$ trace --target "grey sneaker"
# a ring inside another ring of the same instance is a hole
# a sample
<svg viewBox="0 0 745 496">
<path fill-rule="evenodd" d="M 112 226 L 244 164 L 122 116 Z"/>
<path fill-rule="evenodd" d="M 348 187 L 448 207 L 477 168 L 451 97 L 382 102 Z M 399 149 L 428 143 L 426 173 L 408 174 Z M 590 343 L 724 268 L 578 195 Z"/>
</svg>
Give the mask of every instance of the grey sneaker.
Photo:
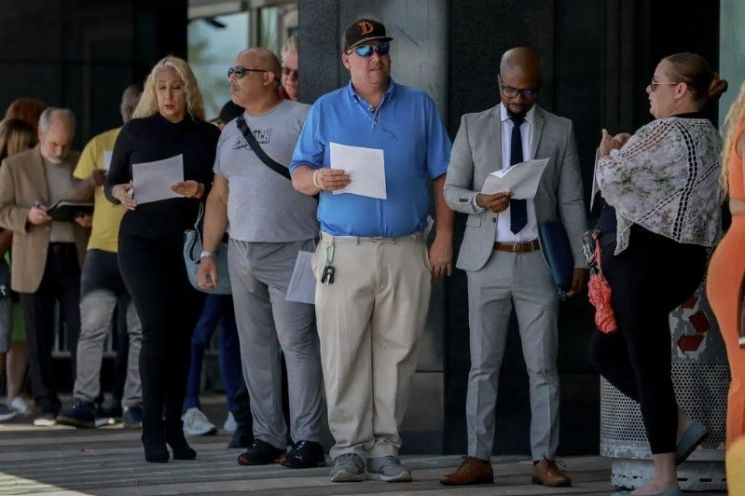
<svg viewBox="0 0 745 496">
<path fill-rule="evenodd" d="M 355 482 L 364 481 L 367 477 L 365 473 L 365 463 L 361 457 L 354 453 L 346 453 L 335 457 L 333 466 L 330 472 L 332 482 Z"/>
<path fill-rule="evenodd" d="M 370 479 L 388 482 L 410 482 L 412 478 L 410 469 L 401 463 L 400 459 L 396 456 L 384 456 L 386 457 L 371 458 L 367 460 L 367 474 Z"/>
</svg>

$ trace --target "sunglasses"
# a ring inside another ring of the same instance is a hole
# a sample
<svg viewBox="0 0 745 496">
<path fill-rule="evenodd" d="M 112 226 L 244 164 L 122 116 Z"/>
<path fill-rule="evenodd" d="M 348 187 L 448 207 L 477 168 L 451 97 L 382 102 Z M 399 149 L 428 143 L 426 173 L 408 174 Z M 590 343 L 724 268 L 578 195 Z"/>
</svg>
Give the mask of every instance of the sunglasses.
<svg viewBox="0 0 745 496">
<path fill-rule="evenodd" d="M 298 70 L 292 69 L 288 67 L 283 66 L 282 69 L 282 74 L 287 77 L 290 77 L 296 80 L 299 76 Z"/>
<path fill-rule="evenodd" d="M 237 65 L 228 69 L 227 74 L 228 78 L 232 77 L 234 74 L 237 79 L 241 79 L 246 73 L 251 72 L 270 72 L 263 69 L 256 69 L 248 68 L 241 66 Z"/>
<path fill-rule="evenodd" d="M 354 49 L 355 53 L 359 56 L 365 58 L 371 57 L 376 52 L 379 56 L 383 56 L 388 54 L 390 50 L 390 44 L 387 42 L 383 42 L 376 46 L 374 45 L 363 45 L 359 46 Z M 351 51 L 347 52 L 351 54 Z"/>
</svg>

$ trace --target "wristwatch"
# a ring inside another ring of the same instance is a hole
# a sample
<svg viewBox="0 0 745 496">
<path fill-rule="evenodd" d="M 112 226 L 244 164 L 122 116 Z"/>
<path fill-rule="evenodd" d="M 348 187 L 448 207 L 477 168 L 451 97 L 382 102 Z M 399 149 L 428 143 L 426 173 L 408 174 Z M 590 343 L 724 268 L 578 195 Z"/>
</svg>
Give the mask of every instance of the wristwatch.
<svg viewBox="0 0 745 496">
<path fill-rule="evenodd" d="M 200 252 L 199 259 L 201 260 L 205 258 L 214 258 L 215 254 L 215 252 L 207 250 L 204 250 Z"/>
</svg>

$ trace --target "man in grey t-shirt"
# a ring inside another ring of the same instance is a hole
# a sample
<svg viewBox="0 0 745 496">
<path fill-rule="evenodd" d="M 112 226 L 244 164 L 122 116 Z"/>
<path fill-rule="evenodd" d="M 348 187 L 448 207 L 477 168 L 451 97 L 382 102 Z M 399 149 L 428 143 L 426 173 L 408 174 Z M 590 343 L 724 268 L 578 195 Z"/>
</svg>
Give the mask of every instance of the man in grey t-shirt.
<svg viewBox="0 0 745 496">
<path fill-rule="evenodd" d="M 243 370 L 251 401 L 255 442 L 237 460 L 244 465 L 267 464 L 279 459 L 283 465 L 294 468 L 312 467 L 325 464 L 323 450 L 320 444 L 323 416 L 322 376 L 313 305 L 287 301 L 286 294 L 299 250 L 313 251 L 318 230 L 315 200 L 295 191 L 290 181 L 264 164 L 247 142 L 235 119 L 225 127 L 218 143 L 214 184 L 208 197 L 204 226 L 204 249 L 198 278 L 203 287 L 213 287 L 218 278 L 213 256 L 229 223 L 230 240 L 228 262 L 243 364 Z M 275 54 L 262 48 L 253 48 L 240 53 L 228 72 L 233 102 L 247 110 L 242 117 L 266 154 L 280 164 L 289 164 L 309 106 L 279 98 L 280 64 Z M 287 368 L 293 445 L 286 454 L 287 429 L 282 411 L 280 349 L 284 354 Z"/>
</svg>

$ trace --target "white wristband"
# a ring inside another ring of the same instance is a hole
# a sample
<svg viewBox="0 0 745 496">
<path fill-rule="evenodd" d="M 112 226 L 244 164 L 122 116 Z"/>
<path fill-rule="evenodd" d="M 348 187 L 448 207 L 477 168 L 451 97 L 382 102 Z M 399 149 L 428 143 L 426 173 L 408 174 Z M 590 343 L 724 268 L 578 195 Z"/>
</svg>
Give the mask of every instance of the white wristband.
<svg viewBox="0 0 745 496">
<path fill-rule="evenodd" d="M 321 169 L 316 169 L 313 173 L 312 177 L 312 181 L 315 187 L 319 188 L 319 190 L 323 191 L 324 189 L 320 184 L 318 181 L 318 175 L 321 171 Z"/>
</svg>

